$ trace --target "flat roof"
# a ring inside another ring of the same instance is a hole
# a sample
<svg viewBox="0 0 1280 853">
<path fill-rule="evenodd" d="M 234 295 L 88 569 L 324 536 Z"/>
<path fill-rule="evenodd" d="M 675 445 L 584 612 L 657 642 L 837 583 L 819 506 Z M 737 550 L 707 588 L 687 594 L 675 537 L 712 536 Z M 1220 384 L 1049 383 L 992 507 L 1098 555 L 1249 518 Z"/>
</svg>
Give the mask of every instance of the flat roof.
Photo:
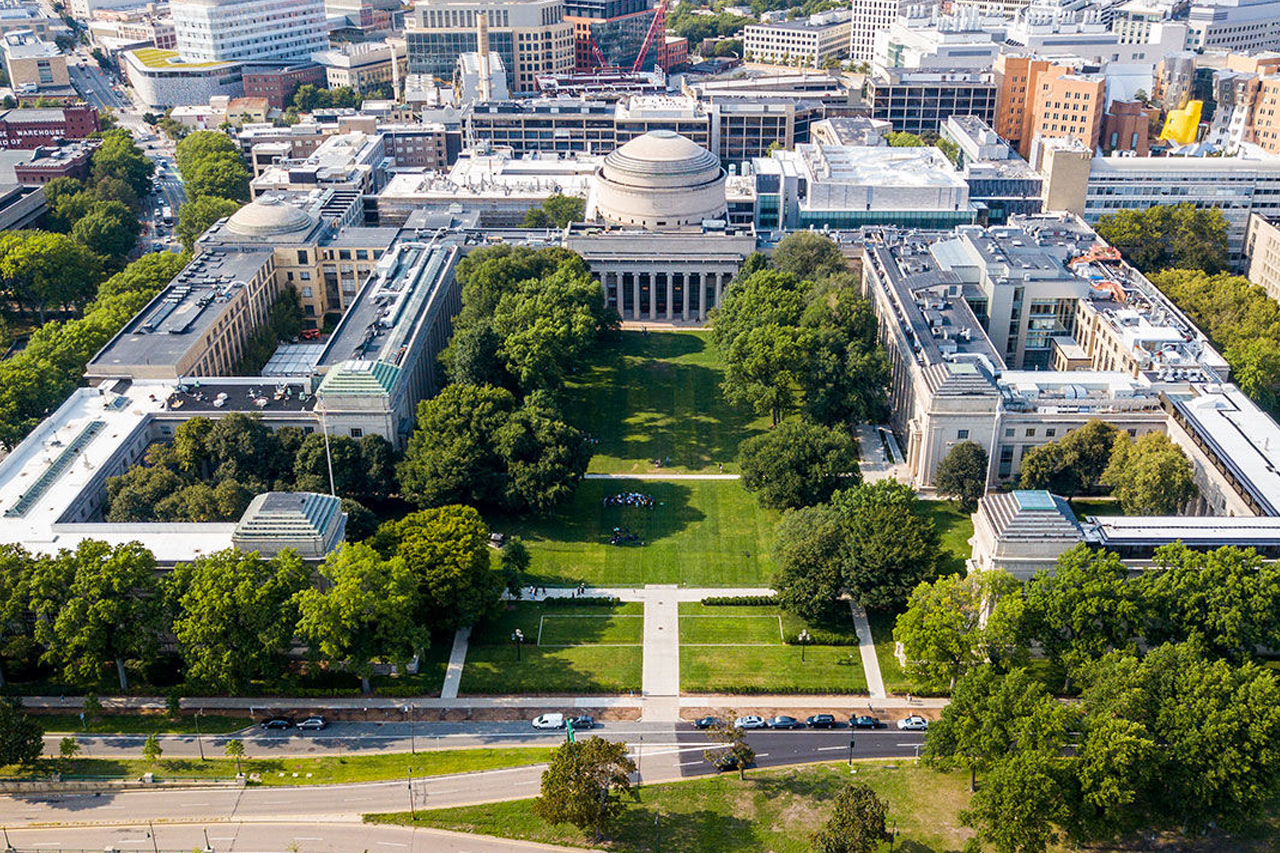
<svg viewBox="0 0 1280 853">
<path fill-rule="evenodd" d="M 1233 385 L 1203 386 L 1198 397 L 1172 401 L 1181 418 L 1229 469 L 1232 476 L 1258 504 L 1262 514 L 1270 516 L 1280 515 L 1280 426 Z"/>
<path fill-rule="evenodd" d="M 184 68 L 193 69 L 202 69 L 226 66 L 232 66 L 239 63 L 220 61 L 196 62 L 183 61 L 177 50 L 169 50 L 150 47 L 127 52 L 126 56 L 131 56 L 139 63 L 147 68 L 159 70 L 165 69 L 180 70 Z"/>
</svg>

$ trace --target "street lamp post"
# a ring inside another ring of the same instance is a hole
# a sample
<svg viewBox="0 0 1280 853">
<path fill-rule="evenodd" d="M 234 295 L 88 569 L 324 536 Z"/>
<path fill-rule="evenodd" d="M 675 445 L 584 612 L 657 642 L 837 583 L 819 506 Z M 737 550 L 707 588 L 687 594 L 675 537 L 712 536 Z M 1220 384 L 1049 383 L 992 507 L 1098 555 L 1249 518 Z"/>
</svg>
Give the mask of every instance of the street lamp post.
<svg viewBox="0 0 1280 853">
<path fill-rule="evenodd" d="M 797 639 L 802 649 L 802 664 L 805 660 L 805 656 L 806 646 L 812 641 L 812 637 L 806 629 L 802 629 Z"/>
<path fill-rule="evenodd" d="M 196 737 L 201 761 L 206 760 L 204 753 L 199 721 L 202 712 L 202 708 L 197 708 L 194 718 L 196 729 Z"/>
<path fill-rule="evenodd" d="M 852 767 L 852 762 L 855 744 L 855 740 L 851 737 L 849 741 L 848 764 L 849 767 Z"/>
<path fill-rule="evenodd" d="M 408 716 L 410 736 L 411 736 L 411 754 L 416 754 L 416 746 L 414 724 L 414 709 L 412 705 L 406 705 L 404 709 Z"/>
<path fill-rule="evenodd" d="M 522 629 L 517 628 L 510 637 L 517 650 L 517 661 L 521 661 L 521 647 L 525 639 Z"/>
</svg>

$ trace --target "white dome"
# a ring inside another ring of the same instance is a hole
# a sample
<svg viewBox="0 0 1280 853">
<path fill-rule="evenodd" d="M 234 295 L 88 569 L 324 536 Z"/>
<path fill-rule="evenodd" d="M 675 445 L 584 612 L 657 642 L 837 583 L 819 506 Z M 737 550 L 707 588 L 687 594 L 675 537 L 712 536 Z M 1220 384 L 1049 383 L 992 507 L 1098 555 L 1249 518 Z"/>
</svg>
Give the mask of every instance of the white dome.
<svg viewBox="0 0 1280 853">
<path fill-rule="evenodd" d="M 687 138 L 669 130 L 651 131 L 634 139 L 609 154 L 597 173 L 597 209 L 601 217 L 608 221 L 654 229 L 695 225 L 706 219 L 724 219 L 727 210 L 724 190 L 725 174 L 716 155 Z"/>
<path fill-rule="evenodd" d="M 277 236 L 309 231 L 317 221 L 314 217 L 277 197 L 268 195 L 260 198 L 244 206 L 230 217 L 226 227 L 228 231 L 243 236 L 254 237 Z"/>
</svg>

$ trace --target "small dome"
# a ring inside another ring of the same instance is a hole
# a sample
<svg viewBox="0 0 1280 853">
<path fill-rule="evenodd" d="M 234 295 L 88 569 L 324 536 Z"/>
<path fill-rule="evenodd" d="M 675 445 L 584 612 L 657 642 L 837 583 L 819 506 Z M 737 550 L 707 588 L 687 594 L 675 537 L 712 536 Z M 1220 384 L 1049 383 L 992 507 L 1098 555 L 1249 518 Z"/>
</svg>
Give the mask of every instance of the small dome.
<svg viewBox="0 0 1280 853">
<path fill-rule="evenodd" d="M 597 212 L 606 221 L 652 229 L 688 227 L 709 219 L 722 219 L 726 216 L 725 173 L 717 156 L 688 138 L 669 130 L 659 130 L 646 133 L 628 142 L 608 155 L 597 172 Z"/>
<path fill-rule="evenodd" d="M 308 231 L 316 223 L 316 219 L 302 210 L 277 197 L 268 195 L 260 198 L 244 206 L 230 217 L 226 227 L 228 231 L 242 236 L 257 237 L 276 236 Z"/>
</svg>

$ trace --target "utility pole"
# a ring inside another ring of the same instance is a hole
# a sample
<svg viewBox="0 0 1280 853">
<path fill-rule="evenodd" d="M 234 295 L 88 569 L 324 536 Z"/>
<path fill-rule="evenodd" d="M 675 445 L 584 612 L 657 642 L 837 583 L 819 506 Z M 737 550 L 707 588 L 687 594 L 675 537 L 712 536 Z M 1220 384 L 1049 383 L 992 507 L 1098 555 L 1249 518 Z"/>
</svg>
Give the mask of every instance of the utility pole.
<svg viewBox="0 0 1280 853">
<path fill-rule="evenodd" d="M 848 761 L 848 765 L 851 769 L 852 763 L 855 745 L 855 740 L 851 736 L 849 743 Z"/>
<path fill-rule="evenodd" d="M 198 707 L 194 716 L 196 729 L 196 737 L 201 761 L 206 760 L 204 753 L 199 721 L 203 709 Z"/>
<path fill-rule="evenodd" d="M 411 820 L 416 820 L 416 812 L 414 802 L 412 783 L 412 771 L 410 767 L 407 771 L 408 775 L 408 790 L 411 815 Z"/>
<path fill-rule="evenodd" d="M 154 827 L 153 823 L 149 821 L 148 824 L 150 832 L 150 837 L 153 843 L 153 849 L 154 853 L 158 853 L 158 847 L 154 831 Z"/>
</svg>

